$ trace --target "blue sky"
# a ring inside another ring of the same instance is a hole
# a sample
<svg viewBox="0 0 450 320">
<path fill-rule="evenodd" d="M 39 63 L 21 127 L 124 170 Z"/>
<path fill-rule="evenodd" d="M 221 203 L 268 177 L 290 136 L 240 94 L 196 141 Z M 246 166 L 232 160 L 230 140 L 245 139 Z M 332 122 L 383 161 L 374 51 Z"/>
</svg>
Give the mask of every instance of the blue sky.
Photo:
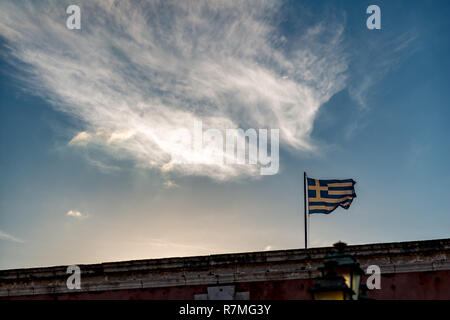
<svg viewBox="0 0 450 320">
<path fill-rule="evenodd" d="M 303 171 L 313 178 L 354 178 L 357 196 L 349 210 L 338 209 L 330 215 L 313 215 L 310 220 L 310 242 L 313 247 L 330 245 L 339 240 L 352 244 L 443 238 L 450 237 L 450 214 L 444 203 L 450 186 L 449 108 L 450 57 L 450 4 L 446 1 L 296 1 L 200 2 L 168 3 L 127 1 L 79 2 L 81 9 L 81 30 L 68 30 L 65 25 L 67 1 L 3 1 L 0 5 L 0 243 L 0 269 L 275 249 L 303 248 Z M 276 128 L 280 130 L 280 169 L 277 175 L 260 176 L 252 165 L 178 166 L 170 164 L 170 141 L 165 139 L 172 131 L 190 124 L 195 118 L 211 128 Z M 372 3 L 381 7 L 382 30 L 367 30 L 365 9 Z"/>
</svg>

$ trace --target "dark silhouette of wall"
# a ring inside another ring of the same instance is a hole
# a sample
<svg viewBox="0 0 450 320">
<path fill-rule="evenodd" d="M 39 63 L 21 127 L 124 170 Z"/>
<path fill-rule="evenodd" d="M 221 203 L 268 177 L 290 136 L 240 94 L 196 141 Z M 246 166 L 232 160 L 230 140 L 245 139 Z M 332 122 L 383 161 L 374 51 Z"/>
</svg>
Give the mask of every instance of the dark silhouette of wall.
<svg viewBox="0 0 450 320">
<path fill-rule="evenodd" d="M 68 266 L 8 270 L 0 271 L 0 299 L 189 299 L 212 299 L 225 296 L 237 299 L 263 300 L 268 299 L 312 299 L 309 290 L 320 273 L 317 268 L 322 264 L 325 256 L 335 252 L 333 247 L 323 248 L 284 250 L 176 258 L 129 261 L 88 265 L 79 265 L 81 272 L 81 289 L 68 290 L 66 283 L 69 276 L 66 272 Z M 346 252 L 355 257 L 365 271 L 369 265 L 378 265 L 381 269 L 381 290 L 369 290 L 368 295 L 376 299 L 450 299 L 450 239 L 347 246 Z"/>
</svg>

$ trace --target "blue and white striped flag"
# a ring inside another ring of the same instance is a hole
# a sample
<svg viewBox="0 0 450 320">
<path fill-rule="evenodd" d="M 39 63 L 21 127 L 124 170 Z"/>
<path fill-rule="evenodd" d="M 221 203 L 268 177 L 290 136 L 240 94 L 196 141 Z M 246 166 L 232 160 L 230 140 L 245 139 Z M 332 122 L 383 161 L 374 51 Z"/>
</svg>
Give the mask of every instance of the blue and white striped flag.
<svg viewBox="0 0 450 320">
<path fill-rule="evenodd" d="M 309 214 L 319 213 L 328 214 L 335 210 L 339 206 L 345 209 L 349 208 L 353 200 L 356 196 L 354 186 L 356 182 L 352 179 L 340 180 L 323 180 L 307 178 L 308 190 L 308 196 Z"/>
</svg>

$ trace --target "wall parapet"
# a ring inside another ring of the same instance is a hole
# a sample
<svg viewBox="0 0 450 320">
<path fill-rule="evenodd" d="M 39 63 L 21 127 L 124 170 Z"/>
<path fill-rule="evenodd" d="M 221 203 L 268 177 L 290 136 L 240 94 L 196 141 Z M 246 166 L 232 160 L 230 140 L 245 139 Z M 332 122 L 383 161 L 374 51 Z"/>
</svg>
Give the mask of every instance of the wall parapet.
<svg viewBox="0 0 450 320">
<path fill-rule="evenodd" d="M 322 263 L 325 256 L 334 252 L 334 247 L 322 247 L 324 248 L 297 249 L 209 255 L 205 256 L 184 257 L 138 260 L 80 265 L 82 284 L 78 292 L 89 292 L 115 290 L 155 288 L 190 285 L 206 285 L 229 284 L 245 282 L 308 279 L 318 276 L 317 268 Z M 450 270 L 450 239 L 356 245 L 348 245 L 346 252 L 353 255 L 364 269 L 373 264 L 377 265 L 381 268 L 382 274 Z M 31 295 L 73 293 L 65 286 L 68 277 L 66 265 L 52 267 L 0 270 L 0 297 Z"/>
</svg>

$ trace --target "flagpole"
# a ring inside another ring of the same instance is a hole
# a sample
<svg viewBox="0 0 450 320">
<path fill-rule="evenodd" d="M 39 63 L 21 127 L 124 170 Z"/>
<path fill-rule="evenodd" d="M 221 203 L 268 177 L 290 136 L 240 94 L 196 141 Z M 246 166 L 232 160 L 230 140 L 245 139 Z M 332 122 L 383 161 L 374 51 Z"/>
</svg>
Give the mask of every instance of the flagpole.
<svg viewBox="0 0 450 320">
<path fill-rule="evenodd" d="M 306 187 L 306 182 L 307 176 L 305 171 L 304 173 L 304 220 L 305 238 L 305 249 L 307 249 L 307 204 Z"/>
</svg>

